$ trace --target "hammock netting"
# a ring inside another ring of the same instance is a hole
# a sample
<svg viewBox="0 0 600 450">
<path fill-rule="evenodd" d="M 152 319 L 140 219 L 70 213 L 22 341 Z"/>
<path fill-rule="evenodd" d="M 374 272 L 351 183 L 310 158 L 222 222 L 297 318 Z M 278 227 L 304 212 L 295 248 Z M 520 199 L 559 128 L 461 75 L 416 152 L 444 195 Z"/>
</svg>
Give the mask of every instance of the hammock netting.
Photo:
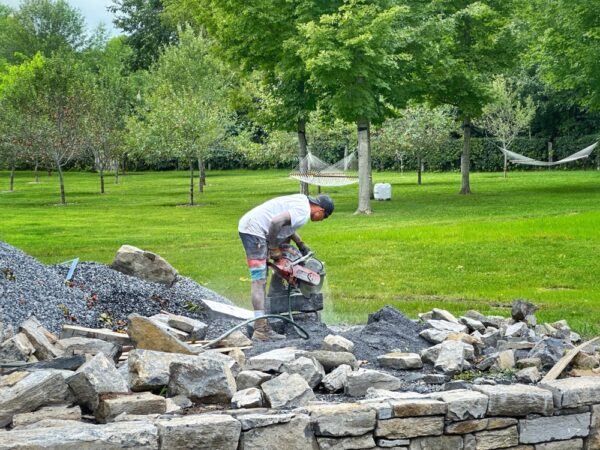
<svg viewBox="0 0 600 450">
<path fill-rule="evenodd" d="M 536 160 L 525 156 L 502 148 L 500 149 L 508 158 L 510 162 L 520 164 L 527 165 L 548 167 L 567 163 L 588 157 L 598 144 L 597 142 L 573 154 L 555 162 L 543 161 Z"/>
<path fill-rule="evenodd" d="M 333 164 L 326 163 L 311 153 L 309 152 L 301 161 L 296 170 L 290 173 L 289 177 L 309 184 L 321 186 L 342 186 L 356 183 L 358 182 L 356 153 L 352 153 L 341 160 Z"/>
</svg>

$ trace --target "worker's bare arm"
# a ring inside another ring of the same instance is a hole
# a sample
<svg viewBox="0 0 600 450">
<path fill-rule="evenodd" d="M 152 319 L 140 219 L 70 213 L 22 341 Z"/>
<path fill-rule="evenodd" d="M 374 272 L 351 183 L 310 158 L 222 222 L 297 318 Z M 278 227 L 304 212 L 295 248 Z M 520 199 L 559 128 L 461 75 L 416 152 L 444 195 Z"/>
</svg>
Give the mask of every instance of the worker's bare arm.
<svg viewBox="0 0 600 450">
<path fill-rule="evenodd" d="M 269 248 L 274 248 L 278 246 L 278 242 L 277 238 L 281 228 L 287 225 L 291 225 L 291 217 L 288 211 L 279 214 L 273 217 L 270 224 L 268 234 L 268 244 Z"/>
</svg>

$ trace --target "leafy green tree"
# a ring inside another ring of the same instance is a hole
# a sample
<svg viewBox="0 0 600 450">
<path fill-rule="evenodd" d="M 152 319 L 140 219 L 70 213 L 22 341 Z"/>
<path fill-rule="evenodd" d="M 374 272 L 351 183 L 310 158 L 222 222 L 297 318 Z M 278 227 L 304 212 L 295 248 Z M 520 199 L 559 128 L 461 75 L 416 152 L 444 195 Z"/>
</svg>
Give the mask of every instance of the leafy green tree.
<svg viewBox="0 0 600 450">
<path fill-rule="evenodd" d="M 293 43 L 303 60 L 309 75 L 309 83 L 317 90 L 320 104 L 325 110 L 329 110 L 338 118 L 356 124 L 358 137 L 359 193 L 357 213 L 371 214 L 372 171 L 371 164 L 370 129 L 371 123 L 380 123 L 394 112 L 390 106 L 401 106 L 406 98 L 402 80 L 406 80 L 411 72 L 409 10 L 390 1 L 364 1 L 346 0 L 339 8 L 301 26 L 301 39 Z"/>
<path fill-rule="evenodd" d="M 166 48 L 160 59 L 149 75 L 148 89 L 144 97 L 143 110 L 139 111 L 139 116 L 131 121 L 129 125 L 132 135 L 140 145 L 139 149 L 151 158 L 174 157 L 188 162 L 190 174 L 190 185 L 189 204 L 194 205 L 194 163 L 198 160 L 203 161 L 210 147 L 225 138 L 231 122 L 227 101 L 229 82 L 227 71 L 209 52 L 209 43 L 206 38 L 196 35 L 189 29 L 180 33 L 180 45 Z"/>
<path fill-rule="evenodd" d="M 480 116 L 483 108 L 491 99 L 489 81 L 493 76 L 509 69 L 515 65 L 520 47 L 516 36 L 519 29 L 517 20 L 513 19 L 517 0 L 469 0 L 458 2 L 447 0 L 440 0 L 424 5 L 423 20 L 419 34 L 424 43 L 419 58 L 420 70 L 427 75 L 421 78 L 420 85 L 423 89 L 423 97 L 433 105 L 451 105 L 457 108 L 458 116 L 462 123 L 464 144 L 461 159 L 461 194 L 470 194 L 470 143 L 472 120 Z"/>
<path fill-rule="evenodd" d="M 81 50 L 85 44 L 86 40 L 84 21 L 82 14 L 65 0 L 23 0 L 17 9 L 8 14 L 5 10 L 0 12 L 0 57 L 14 63 L 31 58 L 38 52 L 46 56 L 63 49 Z"/>
<path fill-rule="evenodd" d="M 177 43 L 177 29 L 166 18 L 163 13 L 164 7 L 162 0 L 113 0 L 113 4 L 108 7 L 109 11 L 116 15 L 114 22 L 116 26 L 126 32 L 126 44 L 133 48 L 133 53 L 129 56 L 132 70 L 147 69 L 160 57 L 163 47 Z"/>
<path fill-rule="evenodd" d="M 509 150 L 514 140 L 520 133 L 528 128 L 536 112 L 536 107 L 531 97 L 527 97 L 522 101 L 520 98 L 520 88 L 515 83 L 503 76 L 498 76 L 492 82 L 492 94 L 494 100 L 483 108 L 483 113 L 480 119 L 480 123 L 485 129 L 489 133 L 497 139 L 504 150 Z M 504 177 L 507 176 L 508 159 L 505 153 L 504 158 Z"/>
</svg>

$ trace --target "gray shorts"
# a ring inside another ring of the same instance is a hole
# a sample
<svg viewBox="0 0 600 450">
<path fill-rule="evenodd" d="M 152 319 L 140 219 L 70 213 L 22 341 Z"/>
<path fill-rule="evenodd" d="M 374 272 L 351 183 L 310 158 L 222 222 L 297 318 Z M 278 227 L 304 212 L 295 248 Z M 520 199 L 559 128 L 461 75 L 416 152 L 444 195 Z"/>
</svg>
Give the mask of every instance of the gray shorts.
<svg viewBox="0 0 600 450">
<path fill-rule="evenodd" d="M 248 267 L 250 272 L 251 281 L 266 280 L 267 276 L 267 252 L 268 248 L 266 239 L 258 236 L 240 232 L 239 235 L 246 253 Z"/>
</svg>

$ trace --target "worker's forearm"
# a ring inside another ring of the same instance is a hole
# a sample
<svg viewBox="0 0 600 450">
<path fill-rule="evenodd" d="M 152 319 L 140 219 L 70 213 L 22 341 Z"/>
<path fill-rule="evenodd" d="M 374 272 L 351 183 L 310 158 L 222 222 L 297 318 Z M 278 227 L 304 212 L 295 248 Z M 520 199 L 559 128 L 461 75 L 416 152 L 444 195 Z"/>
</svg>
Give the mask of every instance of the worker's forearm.
<svg viewBox="0 0 600 450">
<path fill-rule="evenodd" d="M 295 233 L 291 236 L 291 240 L 293 240 L 297 245 L 303 242 L 300 236 L 296 233 Z"/>
</svg>

